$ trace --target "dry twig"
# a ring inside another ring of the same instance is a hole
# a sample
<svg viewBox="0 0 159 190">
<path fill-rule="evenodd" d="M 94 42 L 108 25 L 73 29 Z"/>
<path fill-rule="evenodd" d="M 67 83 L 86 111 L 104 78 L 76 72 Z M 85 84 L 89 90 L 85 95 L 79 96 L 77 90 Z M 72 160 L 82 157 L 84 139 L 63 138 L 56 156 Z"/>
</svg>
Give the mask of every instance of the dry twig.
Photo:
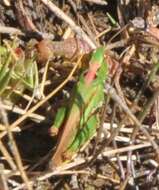
<svg viewBox="0 0 159 190">
<path fill-rule="evenodd" d="M 29 189 L 27 190 L 32 190 L 32 186 L 29 183 L 28 178 L 23 167 L 23 166 L 19 152 L 15 141 L 11 130 L 10 129 L 9 123 L 6 112 L 0 105 L 0 109 L 1 115 L 3 119 L 4 124 L 5 124 L 8 136 L 10 143 L 10 147 L 11 151 L 14 156 L 15 161 L 20 172 L 22 178 L 25 183 L 27 188 Z M 8 158 L 10 158 L 9 156 Z"/>
<path fill-rule="evenodd" d="M 82 27 L 77 26 L 73 20 L 68 16 L 60 9 L 54 4 L 49 0 L 41 0 L 54 14 L 63 20 L 68 24 L 69 24 L 69 25 L 73 31 L 79 35 L 82 39 L 86 41 L 91 48 L 95 49 L 96 47 L 96 46 L 92 41 L 87 35 L 81 28 Z"/>
<path fill-rule="evenodd" d="M 100 5 L 107 5 L 107 2 L 103 0 L 83 0 L 86 1 L 90 3 L 94 3 Z"/>
</svg>

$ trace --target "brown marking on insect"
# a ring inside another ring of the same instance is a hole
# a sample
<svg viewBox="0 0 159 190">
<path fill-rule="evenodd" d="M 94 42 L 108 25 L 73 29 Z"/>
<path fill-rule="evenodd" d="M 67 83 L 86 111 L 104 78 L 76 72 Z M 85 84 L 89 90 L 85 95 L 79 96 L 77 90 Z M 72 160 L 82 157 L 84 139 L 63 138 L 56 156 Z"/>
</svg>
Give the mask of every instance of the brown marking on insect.
<svg viewBox="0 0 159 190">
<path fill-rule="evenodd" d="M 53 157 L 51 160 L 50 165 L 50 167 L 55 167 L 59 166 L 65 161 L 65 157 L 64 154 L 68 147 L 70 143 L 68 142 L 69 140 L 71 141 L 74 136 L 74 135 L 78 129 L 77 128 L 80 118 L 80 113 L 79 109 L 75 109 L 77 110 L 71 114 L 73 114 L 73 117 L 69 117 L 67 121 L 63 127 L 63 130 L 61 130 L 61 134 L 59 136 L 57 148 Z"/>
</svg>

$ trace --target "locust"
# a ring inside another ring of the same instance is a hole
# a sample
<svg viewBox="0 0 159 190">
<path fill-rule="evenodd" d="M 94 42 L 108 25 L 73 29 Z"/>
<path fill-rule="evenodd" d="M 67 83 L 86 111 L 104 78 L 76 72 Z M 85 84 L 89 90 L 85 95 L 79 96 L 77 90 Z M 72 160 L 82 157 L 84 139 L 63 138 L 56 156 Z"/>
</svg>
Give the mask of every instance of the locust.
<svg viewBox="0 0 159 190">
<path fill-rule="evenodd" d="M 71 103 L 69 105 L 59 108 L 55 117 L 54 122 L 50 130 L 52 134 L 57 134 L 58 136 L 57 144 L 55 152 L 50 162 L 50 167 L 57 167 L 62 165 L 70 161 L 76 154 L 95 134 L 97 129 L 100 125 L 100 121 L 99 110 L 103 104 L 105 99 L 104 94 L 104 86 L 108 76 L 108 65 L 106 61 L 104 56 L 105 52 L 105 47 L 98 47 L 92 54 L 91 58 L 89 62 L 88 70 L 83 72 L 80 76 L 78 81 L 74 87 L 73 92 L 71 99 Z"/>
</svg>

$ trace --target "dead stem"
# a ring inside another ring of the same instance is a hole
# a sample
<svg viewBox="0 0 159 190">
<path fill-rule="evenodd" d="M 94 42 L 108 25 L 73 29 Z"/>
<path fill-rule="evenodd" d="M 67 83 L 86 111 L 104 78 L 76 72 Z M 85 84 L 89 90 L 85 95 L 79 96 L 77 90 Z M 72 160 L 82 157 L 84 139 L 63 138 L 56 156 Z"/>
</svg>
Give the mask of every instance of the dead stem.
<svg viewBox="0 0 159 190">
<path fill-rule="evenodd" d="M 69 25 L 74 32 L 76 33 L 84 40 L 89 44 L 91 48 L 95 49 L 96 47 L 96 46 L 92 41 L 87 35 L 81 28 L 82 27 L 77 26 L 73 20 L 68 16 L 49 0 L 41 0 L 41 2 L 45 4 L 54 14 L 63 20 L 68 24 L 69 24 Z"/>
<path fill-rule="evenodd" d="M 144 143 L 146 144 L 142 144 L 127 146 L 127 147 L 110 150 L 103 152 L 102 153 L 98 155 L 98 159 L 101 159 L 101 156 L 105 156 L 107 157 L 122 153 L 127 152 L 130 150 L 136 150 L 148 147 L 152 146 L 151 145 L 150 143 Z M 72 168 L 76 167 L 86 162 L 87 161 L 84 159 L 78 159 L 71 163 L 65 165 L 61 167 L 56 168 L 56 170 L 52 172 L 48 172 L 47 174 L 43 175 L 40 177 L 39 176 L 39 180 L 43 180 L 47 178 L 49 178 L 56 173 L 57 176 L 59 172 L 60 174 L 60 171 L 64 171 L 69 169 Z M 93 157 L 91 155 L 87 160 L 91 161 Z"/>
<path fill-rule="evenodd" d="M 78 159 L 71 163 L 65 165 L 61 167 L 55 168 L 57 169 L 51 172 L 48 172 L 38 177 L 38 180 L 41 181 L 45 180 L 55 175 L 60 175 L 61 171 L 62 172 L 64 173 L 68 171 L 65 171 L 78 166 L 85 163 L 87 161 L 84 159 Z M 151 143 L 147 142 L 147 143 L 135 145 L 127 146 L 127 147 L 110 150 L 103 152 L 101 152 L 103 153 L 98 155 L 97 159 L 101 159 L 101 156 L 107 157 L 111 156 L 110 157 L 114 155 L 124 153 L 129 151 L 138 150 L 144 148 L 150 147 L 151 145 Z M 15 190 L 19 190 L 24 188 L 25 186 L 25 184 L 21 184 L 19 187 L 12 189 Z M 90 161 L 91 161 L 93 157 L 91 156 L 86 159 Z M 29 183 L 32 184 L 35 182 L 31 180 L 30 179 Z"/>
<path fill-rule="evenodd" d="M 17 106 L 12 104 L 8 105 L 7 104 L 3 104 L 2 107 L 7 110 L 9 111 L 13 111 L 11 112 L 16 113 L 20 115 L 24 115 L 26 112 L 26 111 L 22 109 Z M 46 118 L 44 116 L 34 113 L 33 113 L 28 116 L 38 122 L 44 121 Z"/>
<path fill-rule="evenodd" d="M 6 33 L 12 35 L 13 34 L 20 35 L 24 35 L 21 30 L 18 29 L 13 27 L 3 26 L 0 25 L 0 33 L 4 33 L 5 34 Z"/>
<path fill-rule="evenodd" d="M 148 86 L 152 80 L 153 80 L 156 75 L 156 74 L 159 69 L 159 63 L 158 63 L 154 64 L 154 65 L 148 77 L 148 78 L 141 88 L 136 96 L 135 100 L 134 101 L 135 104 L 137 104 L 140 98 L 144 91 Z"/>
<path fill-rule="evenodd" d="M 121 178 L 123 181 L 125 178 L 125 176 L 123 164 L 119 155 L 118 153 L 116 156 L 117 157 L 117 161 L 119 166 Z M 113 140 L 113 143 L 114 149 L 118 149 L 117 146 L 117 144 L 115 140 Z"/>
<path fill-rule="evenodd" d="M 107 5 L 107 2 L 103 0 L 83 0 L 91 3 L 94 3 L 100 5 Z"/>
<path fill-rule="evenodd" d="M 11 130 L 10 129 L 9 123 L 6 111 L 1 107 L 3 106 L 0 106 L 0 110 L 3 121 L 3 123 L 4 123 L 6 127 L 7 133 L 9 140 L 10 146 L 9 146 L 11 150 L 11 151 L 14 156 L 15 161 L 20 172 L 22 178 L 26 185 L 28 189 L 28 190 L 32 190 L 32 188 L 28 182 L 28 178 L 26 174 L 24 168 L 23 170 L 23 166 L 19 152 L 15 141 Z M 1 101 L 0 103 L 1 105 Z"/>
<path fill-rule="evenodd" d="M 78 17 L 80 21 L 86 30 L 90 37 L 93 43 L 97 46 L 100 46 L 98 45 L 97 44 L 95 38 L 95 36 L 89 27 L 85 20 L 83 16 L 79 15 Z"/>
<path fill-rule="evenodd" d="M 143 121 L 147 114 L 154 104 L 156 100 L 159 96 L 159 89 L 157 89 L 154 93 L 153 95 L 144 107 L 143 111 L 144 109 L 144 111 L 139 114 L 138 118 L 140 122 L 144 122 Z M 136 127 L 133 132 L 132 138 L 134 135 L 135 137 L 137 132 L 136 129 L 135 131 Z"/>
<path fill-rule="evenodd" d="M 11 5 L 10 0 L 3 0 L 3 1 L 6 6 L 10 6 Z"/>
<path fill-rule="evenodd" d="M 1 179 L 0 186 L 1 189 L 9 190 L 9 187 L 8 186 L 6 174 L 4 172 L 4 165 L 2 164 L 0 164 L 0 181 Z"/>
<path fill-rule="evenodd" d="M 109 94 L 113 100 L 117 102 L 128 116 L 132 119 L 136 126 L 136 130 L 139 131 L 137 130 L 141 130 L 147 138 L 152 144 L 153 147 L 157 154 L 158 159 L 159 161 L 159 148 L 156 142 L 154 141 L 145 128 L 143 128 L 140 122 L 133 114 L 129 108 L 125 105 L 121 99 L 116 93 L 114 88 L 113 88 L 108 84 L 106 84 L 105 92 Z"/>
</svg>

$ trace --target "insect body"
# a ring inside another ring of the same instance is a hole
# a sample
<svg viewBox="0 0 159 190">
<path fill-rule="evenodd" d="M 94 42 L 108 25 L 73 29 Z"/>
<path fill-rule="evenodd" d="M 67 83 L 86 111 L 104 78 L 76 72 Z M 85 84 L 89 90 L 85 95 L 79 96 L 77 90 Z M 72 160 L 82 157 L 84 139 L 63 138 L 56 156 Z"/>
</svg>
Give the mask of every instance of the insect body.
<svg viewBox="0 0 159 190">
<path fill-rule="evenodd" d="M 104 56 L 104 47 L 100 47 L 93 52 L 89 65 L 88 71 L 81 74 L 79 80 L 75 86 L 73 96 L 71 100 L 71 104 L 66 107 L 60 108 L 57 113 L 54 124 L 51 129 L 52 133 L 57 132 L 61 127 L 58 141 L 56 150 L 51 161 L 51 165 L 55 167 L 59 166 L 66 161 L 70 160 L 78 151 L 84 144 L 90 140 L 95 133 L 97 128 L 99 125 L 99 119 L 98 110 L 102 105 L 104 101 L 104 85 L 107 78 L 108 72 L 108 67 L 105 61 Z"/>
</svg>

